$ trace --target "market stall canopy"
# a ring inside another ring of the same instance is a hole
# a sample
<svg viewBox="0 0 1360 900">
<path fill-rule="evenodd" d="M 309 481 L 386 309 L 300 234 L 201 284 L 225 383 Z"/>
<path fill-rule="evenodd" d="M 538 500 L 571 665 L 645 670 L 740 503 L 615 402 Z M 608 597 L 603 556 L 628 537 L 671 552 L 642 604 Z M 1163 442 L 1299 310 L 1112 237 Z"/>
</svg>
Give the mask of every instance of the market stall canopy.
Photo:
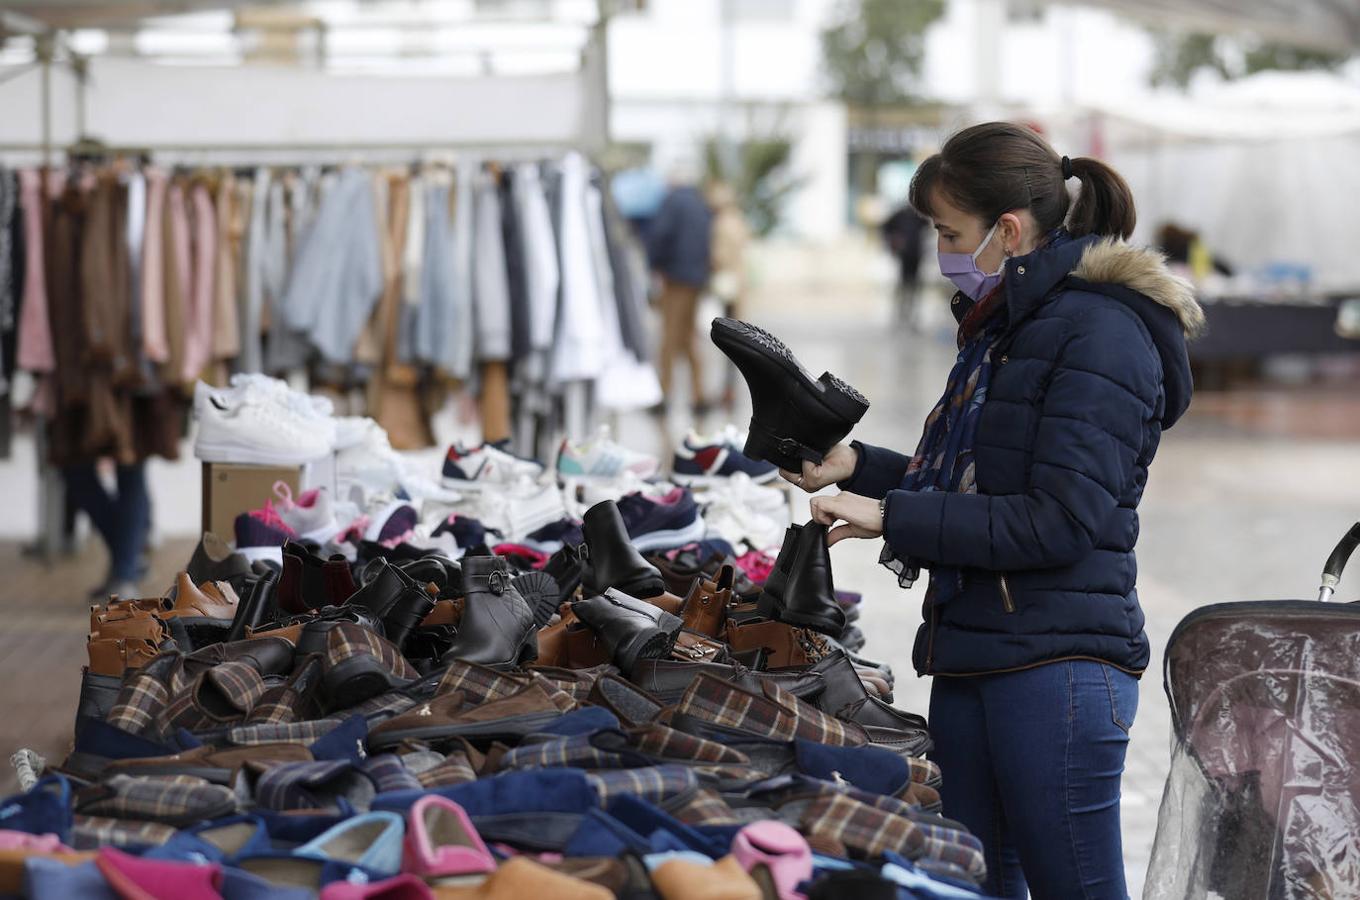
<svg viewBox="0 0 1360 900">
<path fill-rule="evenodd" d="M 1199 232 L 1211 250 L 1245 272 L 1284 263 L 1306 267 L 1315 291 L 1349 291 L 1360 289 L 1360 259 L 1354 251 L 1354 201 L 1360 191 L 1360 88 L 1336 75 L 1314 72 L 1270 72 L 1184 94 L 1168 92 L 1133 103 L 1093 106 L 1105 156 L 1125 176 L 1138 199 L 1140 241 L 1151 241 L 1162 222 L 1174 222 Z"/>
<path fill-rule="evenodd" d="M 1360 51 L 1360 4 L 1352 0 L 1084 0 L 1085 4 L 1110 8 L 1134 18 L 1162 25 L 1173 24 L 1210 33 L 1250 32 L 1273 41 L 1341 53 Z"/>
</svg>

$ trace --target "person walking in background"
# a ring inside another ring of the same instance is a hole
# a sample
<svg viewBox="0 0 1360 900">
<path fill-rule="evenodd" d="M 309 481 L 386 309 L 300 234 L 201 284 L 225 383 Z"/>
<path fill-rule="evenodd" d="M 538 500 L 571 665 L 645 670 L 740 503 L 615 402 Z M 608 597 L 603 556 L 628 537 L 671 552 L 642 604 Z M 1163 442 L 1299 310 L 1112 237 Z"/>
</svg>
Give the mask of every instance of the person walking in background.
<svg viewBox="0 0 1360 900">
<path fill-rule="evenodd" d="M 730 185 L 715 180 L 707 188 L 707 199 L 713 215 L 711 257 L 712 263 L 711 292 L 722 305 L 724 317 L 742 318 L 746 287 L 746 251 L 751 235 L 745 216 Z M 735 401 L 737 370 L 730 362 L 725 367 L 721 405 L 730 414 Z"/>
<path fill-rule="evenodd" d="M 662 413 L 671 396 L 672 376 L 677 357 L 684 357 L 689 365 L 691 384 L 690 399 L 696 418 L 706 413 L 701 363 L 696 342 L 696 316 L 700 293 L 709 283 L 713 218 L 705 199 L 696 186 L 692 170 L 683 166 L 672 172 L 670 189 L 648 230 L 647 251 L 650 266 L 662 282 L 659 302 L 663 322 L 659 363 L 663 402 L 655 410 Z"/>
<path fill-rule="evenodd" d="M 904 205 L 885 220 L 881 227 L 882 236 L 889 251 L 899 263 L 898 278 L 894 293 L 896 321 L 914 327 L 915 302 L 919 283 L 919 268 L 922 255 L 923 237 L 926 221 L 909 205 Z"/>
</svg>

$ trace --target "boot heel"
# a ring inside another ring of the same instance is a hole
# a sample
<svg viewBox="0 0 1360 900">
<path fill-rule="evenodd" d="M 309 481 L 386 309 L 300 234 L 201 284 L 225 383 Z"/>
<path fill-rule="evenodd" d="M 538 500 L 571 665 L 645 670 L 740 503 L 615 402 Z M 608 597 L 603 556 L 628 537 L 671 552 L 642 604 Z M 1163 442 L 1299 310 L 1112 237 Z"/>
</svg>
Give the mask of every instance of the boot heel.
<svg viewBox="0 0 1360 900">
<path fill-rule="evenodd" d="M 857 423 L 868 410 L 869 404 L 862 394 L 844 381 L 828 372 L 824 372 L 819 381 L 825 388 L 822 398 L 828 407 L 845 418 L 852 424 Z"/>
</svg>

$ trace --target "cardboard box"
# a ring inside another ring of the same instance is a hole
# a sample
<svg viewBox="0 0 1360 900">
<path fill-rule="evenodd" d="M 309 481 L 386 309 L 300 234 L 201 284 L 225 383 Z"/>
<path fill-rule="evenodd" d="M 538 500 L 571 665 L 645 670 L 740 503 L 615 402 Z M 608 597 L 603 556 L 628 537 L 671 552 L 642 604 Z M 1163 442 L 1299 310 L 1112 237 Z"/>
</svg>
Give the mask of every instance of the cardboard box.
<svg viewBox="0 0 1360 900">
<path fill-rule="evenodd" d="M 300 491 L 301 469 L 296 467 L 280 467 L 217 463 L 202 463 L 202 530 L 213 532 L 229 542 L 234 541 L 234 521 L 239 514 L 262 507 L 266 501 L 274 497 L 273 487 L 279 481 L 286 483 L 296 496 Z"/>
<path fill-rule="evenodd" d="M 263 466 L 225 463 L 202 463 L 202 527 L 204 531 L 212 531 L 230 542 L 234 541 L 234 522 L 238 515 L 262 507 L 266 501 L 275 498 L 274 485 L 280 481 L 288 485 L 294 496 L 314 487 L 325 487 L 334 494 L 335 488 L 335 463 L 333 455 L 300 467 Z"/>
</svg>

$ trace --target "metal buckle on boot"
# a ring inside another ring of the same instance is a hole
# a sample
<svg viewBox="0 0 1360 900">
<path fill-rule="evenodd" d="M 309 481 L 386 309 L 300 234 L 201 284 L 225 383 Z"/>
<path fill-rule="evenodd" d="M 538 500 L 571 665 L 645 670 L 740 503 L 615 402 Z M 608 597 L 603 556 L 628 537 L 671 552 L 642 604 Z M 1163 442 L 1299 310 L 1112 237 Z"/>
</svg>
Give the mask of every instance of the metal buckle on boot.
<svg viewBox="0 0 1360 900">
<path fill-rule="evenodd" d="M 505 571 L 497 569 L 489 573 L 487 577 L 488 590 L 495 594 L 500 595 L 505 593 L 509 586 L 509 576 Z"/>
<path fill-rule="evenodd" d="M 777 447 L 780 453 L 789 456 L 797 456 L 801 458 L 800 452 L 801 446 L 798 442 L 791 438 L 784 437 L 778 439 Z"/>
</svg>

